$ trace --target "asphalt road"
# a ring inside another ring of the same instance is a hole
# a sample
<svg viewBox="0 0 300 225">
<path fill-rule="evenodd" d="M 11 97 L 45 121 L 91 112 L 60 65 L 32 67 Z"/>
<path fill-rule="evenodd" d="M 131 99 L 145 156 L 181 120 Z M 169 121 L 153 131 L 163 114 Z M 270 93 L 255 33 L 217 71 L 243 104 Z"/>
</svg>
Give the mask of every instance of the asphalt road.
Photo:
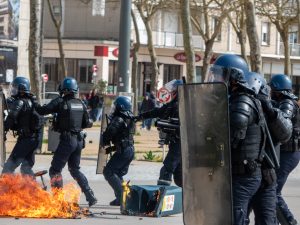
<svg viewBox="0 0 300 225">
<path fill-rule="evenodd" d="M 70 224 L 74 225 L 79 224 L 100 225 L 113 225 L 117 224 L 128 225 L 136 224 L 145 225 L 154 225 L 171 224 L 182 225 L 183 221 L 182 214 L 159 218 L 127 216 L 121 215 L 118 207 L 113 207 L 109 206 L 109 202 L 114 198 L 113 192 L 102 175 L 95 175 L 96 161 L 96 156 L 83 156 L 81 165 L 82 171 L 86 174 L 98 200 L 96 206 L 91 208 L 91 212 L 94 213 L 94 216 L 80 219 L 38 219 L 16 218 L 0 218 L 0 225 L 20 224 L 29 225 L 42 225 L 40 224 L 63 225 Z M 131 180 L 131 184 L 155 184 L 158 176 L 161 165 L 160 163 L 134 161 L 131 166 L 125 180 Z M 283 193 L 291 209 L 294 213 L 299 222 L 300 220 L 300 171 L 299 167 L 291 176 L 285 188 Z M 35 171 L 41 170 L 49 168 L 51 160 L 51 155 L 38 155 L 36 160 Z M 64 182 L 66 183 L 73 180 L 65 167 L 63 172 Z M 83 195 L 81 197 L 80 206 L 87 206 Z M 49 180 L 47 175 L 45 175 L 46 181 L 49 187 Z"/>
</svg>

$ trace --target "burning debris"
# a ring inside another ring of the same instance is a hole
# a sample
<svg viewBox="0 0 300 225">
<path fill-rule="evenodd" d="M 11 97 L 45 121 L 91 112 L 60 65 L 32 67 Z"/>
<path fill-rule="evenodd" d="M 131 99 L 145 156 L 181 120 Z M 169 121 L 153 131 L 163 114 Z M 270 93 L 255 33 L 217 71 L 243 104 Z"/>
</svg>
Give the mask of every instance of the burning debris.
<svg viewBox="0 0 300 225">
<path fill-rule="evenodd" d="M 44 190 L 39 183 L 29 176 L 25 176 L 18 174 L 16 175 L 2 175 L 0 178 L 0 216 L 2 216 L 40 218 L 79 218 L 88 214 L 88 209 L 81 209 L 78 204 L 80 196 L 80 189 L 75 186 L 75 184 L 66 184 L 63 189 L 55 189 L 50 193 Z"/>
</svg>

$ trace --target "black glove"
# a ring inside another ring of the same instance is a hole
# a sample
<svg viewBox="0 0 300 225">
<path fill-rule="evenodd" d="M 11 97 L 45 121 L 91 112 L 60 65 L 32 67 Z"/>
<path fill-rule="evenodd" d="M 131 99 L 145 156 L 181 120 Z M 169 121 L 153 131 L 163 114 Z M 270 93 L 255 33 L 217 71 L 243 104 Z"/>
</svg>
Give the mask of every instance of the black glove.
<svg viewBox="0 0 300 225">
<path fill-rule="evenodd" d="M 105 149 L 106 154 L 110 154 L 112 152 L 116 151 L 116 147 L 114 146 L 110 146 Z"/>
<path fill-rule="evenodd" d="M 35 107 L 39 104 L 36 96 L 35 95 L 31 95 L 30 98 L 34 107 Z"/>
<path fill-rule="evenodd" d="M 134 118 L 133 116 L 134 122 L 141 121 L 142 119 L 142 117 L 140 113 L 138 116 L 134 116 Z"/>
<path fill-rule="evenodd" d="M 276 118 L 277 116 L 277 112 L 275 108 L 273 106 L 271 100 L 270 100 L 266 98 L 260 97 L 259 99 L 261 103 L 264 113 L 267 115 L 267 119 L 270 120 L 272 120 Z"/>
</svg>

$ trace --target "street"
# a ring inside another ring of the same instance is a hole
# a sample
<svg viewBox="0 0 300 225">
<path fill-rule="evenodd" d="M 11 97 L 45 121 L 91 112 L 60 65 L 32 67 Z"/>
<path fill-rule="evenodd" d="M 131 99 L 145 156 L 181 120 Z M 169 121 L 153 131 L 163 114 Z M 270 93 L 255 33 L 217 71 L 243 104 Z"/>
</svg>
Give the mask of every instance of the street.
<svg viewBox="0 0 300 225">
<path fill-rule="evenodd" d="M 78 224 L 87 223 L 92 225 L 100 223 L 104 225 L 120 224 L 124 225 L 134 224 L 149 225 L 155 223 L 156 225 L 165 224 L 174 224 L 178 225 L 183 224 L 182 214 L 159 218 L 127 216 L 121 215 L 118 207 L 113 207 L 109 206 L 109 202 L 114 199 L 113 191 L 108 185 L 103 176 L 104 175 L 95 175 L 96 161 L 96 156 L 94 155 L 82 156 L 81 169 L 86 175 L 98 199 L 96 206 L 91 208 L 91 212 L 95 215 L 92 217 L 77 219 L 39 219 L 17 218 L 2 218 L 0 221 L 0 225 L 21 224 L 29 225 L 44 224 L 62 225 L 67 223 Z M 130 180 L 132 184 L 155 184 L 158 176 L 161 163 L 148 162 L 142 161 L 133 161 L 129 170 L 128 175 L 126 175 L 125 180 Z M 298 167 L 291 176 L 284 190 L 284 195 L 290 207 L 298 220 L 300 217 L 300 194 L 298 188 L 300 184 L 300 170 Z M 52 155 L 37 155 L 36 164 L 34 168 L 37 171 L 47 169 L 49 168 Z M 64 183 L 74 182 L 66 167 L 63 172 Z M 87 205 L 83 195 L 81 195 L 81 206 L 86 207 Z M 45 175 L 47 185 L 49 191 L 49 180 L 48 175 Z M 251 220 L 253 222 L 253 216 Z"/>
</svg>

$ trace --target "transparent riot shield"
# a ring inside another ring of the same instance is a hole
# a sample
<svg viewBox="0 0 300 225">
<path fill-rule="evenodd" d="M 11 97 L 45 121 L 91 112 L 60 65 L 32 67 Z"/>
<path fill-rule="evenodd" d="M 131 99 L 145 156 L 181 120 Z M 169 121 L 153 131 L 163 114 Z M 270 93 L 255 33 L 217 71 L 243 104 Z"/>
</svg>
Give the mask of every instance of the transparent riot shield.
<svg viewBox="0 0 300 225">
<path fill-rule="evenodd" d="M 5 164 L 6 156 L 5 140 L 4 123 L 4 117 L 5 103 L 5 99 L 4 94 L 1 88 L 0 93 L 0 163 L 3 168 L 4 162 Z"/>
<path fill-rule="evenodd" d="M 99 147 L 97 163 L 96 174 L 103 174 L 103 170 L 106 165 L 108 159 L 108 155 L 106 153 L 105 149 L 102 144 L 102 135 L 105 130 L 107 126 L 107 116 L 106 116 L 109 112 L 108 113 L 108 108 L 106 108 L 103 104 L 102 113 L 102 117 L 100 131 L 100 136 Z"/>
<path fill-rule="evenodd" d="M 182 159 L 183 175 L 183 199 L 184 225 L 231 225 L 233 220 L 232 213 L 232 201 L 231 178 L 229 130 L 228 107 L 228 96 L 226 84 L 221 83 L 202 83 L 198 84 L 188 84 L 179 87 L 179 111 Z"/>
</svg>

